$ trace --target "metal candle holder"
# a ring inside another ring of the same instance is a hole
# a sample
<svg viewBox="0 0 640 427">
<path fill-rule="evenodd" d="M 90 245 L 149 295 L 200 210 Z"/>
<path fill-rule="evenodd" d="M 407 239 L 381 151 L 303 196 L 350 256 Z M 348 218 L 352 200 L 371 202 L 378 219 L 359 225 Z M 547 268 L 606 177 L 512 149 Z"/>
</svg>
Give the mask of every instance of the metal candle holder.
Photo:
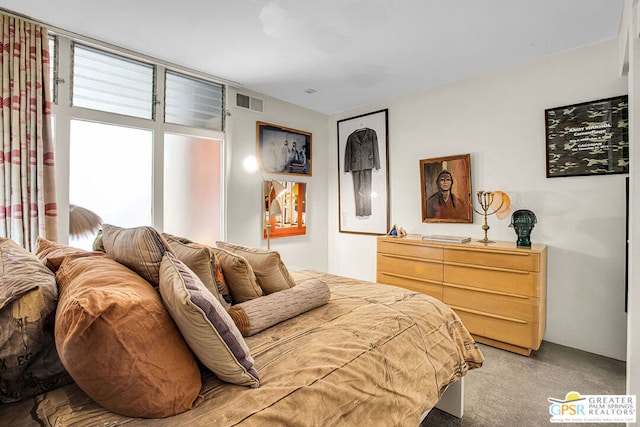
<svg viewBox="0 0 640 427">
<path fill-rule="evenodd" d="M 479 214 L 483 215 L 484 221 L 482 228 L 484 232 L 484 238 L 477 241 L 483 243 L 494 243 L 494 241 L 488 239 L 487 233 L 490 228 L 488 224 L 487 219 L 488 215 L 492 215 L 497 213 L 503 211 L 503 207 L 505 203 L 505 199 L 502 199 L 500 205 L 496 208 L 492 206 L 495 196 L 495 192 L 489 192 L 481 190 L 477 190 L 477 196 L 479 204 L 483 212 L 478 211 L 474 206 L 473 210 Z M 490 208 L 493 211 L 489 212 Z"/>
</svg>

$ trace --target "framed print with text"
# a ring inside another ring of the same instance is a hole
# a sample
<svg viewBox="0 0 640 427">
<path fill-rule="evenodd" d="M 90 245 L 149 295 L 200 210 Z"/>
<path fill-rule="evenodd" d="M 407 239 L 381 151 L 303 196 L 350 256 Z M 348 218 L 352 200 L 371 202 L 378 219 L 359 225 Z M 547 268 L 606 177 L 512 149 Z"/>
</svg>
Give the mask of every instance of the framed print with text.
<svg viewBox="0 0 640 427">
<path fill-rule="evenodd" d="M 629 173 L 629 146 L 628 95 L 615 97 L 577 104 L 553 108 L 545 110 L 546 134 L 547 178 L 558 177 Z"/>
</svg>

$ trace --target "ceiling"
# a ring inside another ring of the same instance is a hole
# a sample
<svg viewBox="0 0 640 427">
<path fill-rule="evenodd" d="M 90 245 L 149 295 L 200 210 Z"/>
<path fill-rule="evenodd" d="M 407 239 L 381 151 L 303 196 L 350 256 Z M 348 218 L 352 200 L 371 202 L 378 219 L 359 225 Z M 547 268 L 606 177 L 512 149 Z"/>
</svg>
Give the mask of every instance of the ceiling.
<svg viewBox="0 0 640 427">
<path fill-rule="evenodd" d="M 48 25 L 103 41 L 231 81 L 249 89 L 322 113 L 331 114 L 392 97 L 441 85 L 605 40 L 618 38 L 623 0 L 256 0 L 0 0 L 0 8 L 30 17 Z"/>
</svg>

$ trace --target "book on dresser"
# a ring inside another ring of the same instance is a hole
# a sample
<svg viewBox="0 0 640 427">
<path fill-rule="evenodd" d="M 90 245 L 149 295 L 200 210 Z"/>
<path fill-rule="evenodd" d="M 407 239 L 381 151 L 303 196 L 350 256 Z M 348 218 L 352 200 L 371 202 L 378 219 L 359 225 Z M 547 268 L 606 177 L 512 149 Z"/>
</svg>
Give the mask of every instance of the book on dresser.
<svg viewBox="0 0 640 427">
<path fill-rule="evenodd" d="M 428 241 L 438 242 L 455 243 L 466 243 L 471 241 L 471 237 L 454 236 L 446 235 L 423 235 L 421 240 Z"/>
<path fill-rule="evenodd" d="M 472 241 L 464 244 L 424 240 L 420 234 L 397 238 L 379 237 L 377 241 L 376 282 L 384 284 L 395 285 L 432 296 L 453 308 L 476 341 L 524 355 L 530 355 L 531 351 L 539 349 L 545 332 L 546 315 L 547 247 L 542 244 L 535 244 L 527 248 L 517 247 L 516 242 L 498 241 L 486 244 Z"/>
</svg>

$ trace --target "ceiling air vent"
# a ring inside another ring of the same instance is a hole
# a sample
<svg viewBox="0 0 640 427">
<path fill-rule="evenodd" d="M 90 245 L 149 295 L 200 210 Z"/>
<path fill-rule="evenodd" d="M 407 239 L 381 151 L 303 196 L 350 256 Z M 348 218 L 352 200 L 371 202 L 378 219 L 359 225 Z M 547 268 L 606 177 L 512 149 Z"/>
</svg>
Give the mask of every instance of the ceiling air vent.
<svg viewBox="0 0 640 427">
<path fill-rule="evenodd" d="M 244 94 L 236 93 L 236 105 L 237 107 L 261 113 L 264 112 L 264 100 L 259 98 L 252 97 Z"/>
</svg>

